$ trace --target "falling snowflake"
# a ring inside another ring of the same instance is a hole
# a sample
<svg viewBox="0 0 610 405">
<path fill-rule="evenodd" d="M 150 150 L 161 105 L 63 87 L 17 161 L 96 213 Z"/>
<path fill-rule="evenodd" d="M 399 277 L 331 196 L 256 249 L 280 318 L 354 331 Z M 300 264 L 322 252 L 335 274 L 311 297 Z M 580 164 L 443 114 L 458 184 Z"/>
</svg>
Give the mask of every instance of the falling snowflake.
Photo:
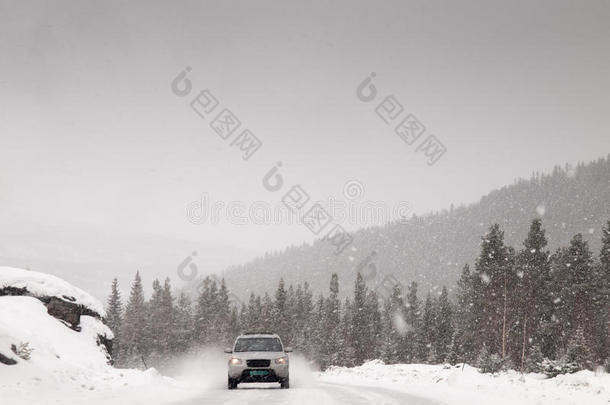
<svg viewBox="0 0 610 405">
<path fill-rule="evenodd" d="M 481 280 L 486 284 L 488 284 L 491 280 L 489 276 L 485 273 L 481 273 L 480 276 Z"/>
<path fill-rule="evenodd" d="M 595 231 L 595 229 L 593 228 L 591 228 L 588 230 L 589 234 L 593 234 Z"/>
<path fill-rule="evenodd" d="M 519 278 L 523 278 L 524 274 L 524 272 L 523 271 L 519 271 L 516 273 Z"/>
<path fill-rule="evenodd" d="M 392 325 L 401 336 L 405 336 L 409 330 L 409 327 L 402 315 L 401 315 L 399 311 L 396 311 L 393 316 L 392 319 Z"/>
<path fill-rule="evenodd" d="M 552 303 L 557 304 L 561 302 L 561 298 L 557 298 L 552 301 L 554 302 Z"/>
<path fill-rule="evenodd" d="M 536 210 L 537 214 L 541 217 L 545 215 L 546 209 L 544 204 L 539 204 L 536 208 Z"/>
</svg>

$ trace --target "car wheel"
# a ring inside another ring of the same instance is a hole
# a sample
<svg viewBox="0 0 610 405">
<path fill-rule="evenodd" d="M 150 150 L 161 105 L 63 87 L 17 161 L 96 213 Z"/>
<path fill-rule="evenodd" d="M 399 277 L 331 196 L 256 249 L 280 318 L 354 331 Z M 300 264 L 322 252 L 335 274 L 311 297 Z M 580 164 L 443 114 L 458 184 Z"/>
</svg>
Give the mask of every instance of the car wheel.
<svg viewBox="0 0 610 405">
<path fill-rule="evenodd" d="M 289 378 L 287 377 L 280 381 L 281 387 L 283 389 L 288 389 L 289 387 Z"/>
<path fill-rule="evenodd" d="M 229 390 L 236 389 L 238 384 L 238 381 L 235 379 L 229 377 L 228 380 L 228 388 Z"/>
</svg>

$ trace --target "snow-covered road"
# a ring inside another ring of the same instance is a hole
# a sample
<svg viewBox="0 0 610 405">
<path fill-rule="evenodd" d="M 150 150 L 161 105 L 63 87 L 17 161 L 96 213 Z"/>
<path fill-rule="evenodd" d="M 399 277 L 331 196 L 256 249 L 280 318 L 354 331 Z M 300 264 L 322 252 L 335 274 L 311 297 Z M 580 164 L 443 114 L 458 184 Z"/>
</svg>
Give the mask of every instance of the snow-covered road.
<svg viewBox="0 0 610 405">
<path fill-rule="evenodd" d="M 321 382 L 317 382 L 305 387 L 296 387 L 286 390 L 280 389 L 279 385 L 243 384 L 236 390 L 231 391 L 219 388 L 206 391 L 205 395 L 186 401 L 173 403 L 170 405 L 219 405 L 266 404 L 323 405 L 339 404 L 362 405 L 436 405 L 441 403 L 417 397 L 397 391 L 381 388 L 334 384 Z"/>
</svg>

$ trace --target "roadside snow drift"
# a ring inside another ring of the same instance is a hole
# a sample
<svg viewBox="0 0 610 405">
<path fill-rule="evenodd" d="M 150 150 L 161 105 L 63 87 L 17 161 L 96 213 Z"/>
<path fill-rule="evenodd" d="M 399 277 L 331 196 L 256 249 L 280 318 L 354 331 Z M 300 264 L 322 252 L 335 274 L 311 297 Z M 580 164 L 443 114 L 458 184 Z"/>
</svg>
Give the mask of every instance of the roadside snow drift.
<svg viewBox="0 0 610 405">
<path fill-rule="evenodd" d="M 98 314 L 104 313 L 102 304 L 92 296 L 60 279 L 40 273 L 19 269 L 0 267 L 0 291 L 4 289 L 3 294 L 13 294 L 0 296 L 0 377 L 0 404 L 78 404 L 119 403 L 142 404 L 161 403 L 185 396 L 187 392 L 185 388 L 173 380 L 162 376 L 153 369 L 145 371 L 115 369 L 108 364 L 108 355 L 105 347 L 99 343 L 101 339 L 112 339 L 112 333 L 101 321 Z M 63 300 L 72 304 L 86 306 L 95 316 L 78 315 L 77 328 L 51 315 L 45 303 L 49 297 Z M 27 295 L 15 295 L 25 288 Z"/>
<path fill-rule="evenodd" d="M 494 375 L 480 373 L 475 367 L 465 366 L 407 364 L 385 365 L 381 360 L 374 360 L 355 368 L 333 367 L 320 374 L 320 381 L 349 385 L 382 387 L 436 400 L 449 405 L 487 405 L 491 403 L 499 405 L 561 405 L 565 404 L 582 405 L 610 405 L 610 375 L 602 372 L 597 374 L 590 371 L 581 371 L 574 374 L 561 375 L 553 378 L 548 378 L 540 374 L 521 374 L 515 371 L 505 372 Z"/>
</svg>

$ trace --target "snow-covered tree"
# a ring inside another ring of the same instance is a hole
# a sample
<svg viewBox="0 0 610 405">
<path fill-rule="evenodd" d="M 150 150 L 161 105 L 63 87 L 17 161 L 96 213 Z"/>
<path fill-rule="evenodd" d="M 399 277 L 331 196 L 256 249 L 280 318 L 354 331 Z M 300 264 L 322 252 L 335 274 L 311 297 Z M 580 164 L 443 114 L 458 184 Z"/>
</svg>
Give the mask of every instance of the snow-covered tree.
<svg viewBox="0 0 610 405">
<path fill-rule="evenodd" d="M 107 314 L 106 319 L 106 323 L 112 331 L 114 335 L 112 346 L 112 351 L 110 354 L 114 357 L 116 361 L 120 351 L 120 332 L 123 315 L 123 308 L 121 300 L 121 296 L 118 287 L 118 281 L 115 277 L 112 282 L 111 291 L 107 301 L 106 312 Z"/>
<path fill-rule="evenodd" d="M 141 278 L 138 271 L 131 287 L 130 296 L 125 309 L 125 315 L 122 323 L 120 335 L 121 337 L 121 343 L 119 357 L 121 366 L 139 367 L 143 366 L 142 357 L 146 353 L 145 342 L 145 338 L 147 319 L 143 288 Z"/>
</svg>

